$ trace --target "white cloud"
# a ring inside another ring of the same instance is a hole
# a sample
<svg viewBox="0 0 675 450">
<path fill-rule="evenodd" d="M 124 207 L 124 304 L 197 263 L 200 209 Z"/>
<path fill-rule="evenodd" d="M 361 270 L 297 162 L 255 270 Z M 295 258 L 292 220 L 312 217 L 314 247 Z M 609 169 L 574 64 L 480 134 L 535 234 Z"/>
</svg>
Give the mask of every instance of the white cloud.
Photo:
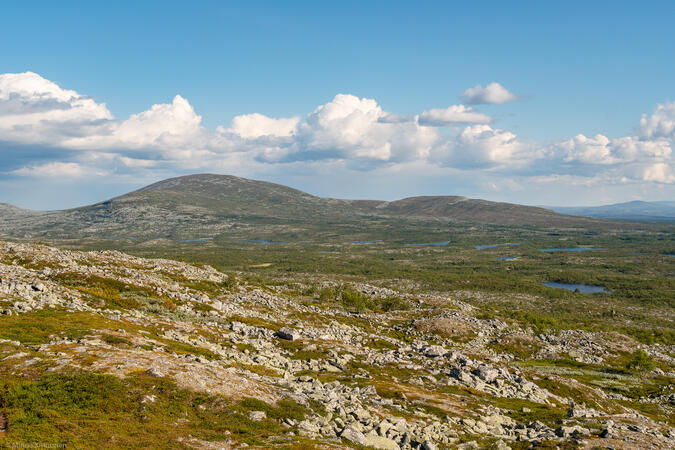
<svg viewBox="0 0 675 450">
<path fill-rule="evenodd" d="M 465 128 L 458 134 L 433 150 L 432 159 L 443 165 L 461 168 L 486 168 L 500 166 L 521 166 L 541 156 L 537 148 L 520 140 L 515 134 L 507 130 L 494 129 L 487 125 L 473 125 Z"/>
<path fill-rule="evenodd" d="M 564 157 L 564 161 L 578 161 L 591 164 L 610 164 L 616 162 L 615 158 L 611 155 L 612 151 L 610 141 L 606 136 L 598 134 L 592 139 L 580 134 L 571 139 L 563 142 L 559 146 L 567 153 Z"/>
<path fill-rule="evenodd" d="M 655 108 L 651 116 L 643 114 L 640 121 L 640 131 L 642 136 L 649 139 L 658 138 L 666 138 L 671 139 L 675 137 L 675 102 L 667 102 L 662 104 L 658 104 Z"/>
<path fill-rule="evenodd" d="M 669 141 L 663 139 L 655 140 L 641 140 L 636 137 L 627 136 L 611 140 L 606 136 L 599 134 L 592 138 L 580 134 L 571 139 L 557 144 L 558 150 L 562 152 L 564 161 L 591 164 L 609 165 L 623 163 L 651 161 L 663 161 L 669 159 L 672 152 Z"/>
<path fill-rule="evenodd" d="M 249 114 L 236 116 L 232 121 L 231 132 L 245 139 L 257 138 L 266 136 L 279 137 L 288 137 L 294 134 L 300 120 L 298 117 L 274 119 L 258 113 Z"/>
<path fill-rule="evenodd" d="M 509 91 L 499 83 L 493 81 L 484 87 L 481 85 L 477 85 L 464 91 L 460 96 L 463 102 L 470 104 L 501 104 L 517 100 L 519 98 Z"/>
<path fill-rule="evenodd" d="M 256 113 L 236 116 L 229 126 L 208 130 L 188 100 L 178 95 L 169 103 L 155 105 L 124 120 L 115 119 L 103 104 L 29 72 L 0 75 L 0 145 L 9 149 L 0 164 L 0 173 L 37 178 L 84 178 L 94 175 L 148 178 L 153 174 L 169 175 L 189 171 L 222 171 L 244 175 L 267 174 L 285 171 L 323 173 L 326 177 L 338 171 L 366 170 L 393 175 L 397 171 L 420 170 L 426 175 L 433 168 L 454 177 L 465 173 L 465 181 L 484 171 L 482 185 L 503 191 L 527 182 L 507 181 L 516 177 L 540 177 L 538 183 L 549 177 L 571 186 L 605 186 L 615 183 L 675 184 L 675 170 L 671 142 L 675 135 L 675 103 L 658 104 L 651 115 L 642 117 L 637 135 L 612 138 L 599 134 L 593 137 L 581 135 L 559 142 L 535 142 L 525 140 L 509 130 L 490 127 L 491 117 L 462 104 L 403 115 L 389 113 L 375 100 L 341 93 L 303 117 L 275 118 Z M 483 88 L 479 86 L 465 91 L 466 101 L 499 103 L 516 98 L 496 82 Z M 29 152 L 21 157 L 20 144 L 43 146 L 42 156 Z"/>
<path fill-rule="evenodd" d="M 100 132 L 113 117 L 104 103 L 100 104 L 74 91 L 61 89 L 58 85 L 31 72 L 11 74 L 0 74 L 0 135 L 2 140 L 26 143 L 36 143 L 57 144 L 66 137 L 90 134 Z"/>
<path fill-rule="evenodd" d="M 645 181 L 650 181 L 660 183 L 675 183 L 675 171 L 672 166 L 670 166 L 664 163 L 655 163 L 644 168 L 642 172 L 642 179 Z"/>
<path fill-rule="evenodd" d="M 65 147 L 91 149 L 98 148 L 102 149 L 120 147 L 127 149 L 143 149 L 154 148 L 162 150 L 166 150 L 191 146 L 198 146 L 203 143 L 205 131 L 201 126 L 201 116 L 197 115 L 188 101 L 180 95 L 176 95 L 170 104 L 155 104 L 149 110 L 133 115 L 128 119 L 111 127 L 109 132 L 105 134 L 98 134 L 66 140 L 62 143 Z"/>
<path fill-rule="evenodd" d="M 473 109 L 464 105 L 452 105 L 447 108 L 443 109 L 436 108 L 420 113 L 419 120 L 420 125 L 435 126 L 444 126 L 471 123 L 487 124 L 492 121 L 490 116 L 474 111 Z"/>
<path fill-rule="evenodd" d="M 299 125 L 290 156 L 296 159 L 318 160 L 323 159 L 348 159 L 356 161 L 372 161 L 391 162 L 425 157 L 438 137 L 438 132 L 431 128 L 421 126 L 414 122 L 402 121 L 389 122 L 383 119 L 390 117 L 373 99 L 360 98 L 352 95 L 337 94 L 332 101 L 318 107 Z"/>
<path fill-rule="evenodd" d="M 24 167 L 13 171 L 15 175 L 42 178 L 63 178 L 65 179 L 80 178 L 88 174 L 84 167 L 77 163 L 71 162 L 52 162 L 46 164 Z"/>
</svg>

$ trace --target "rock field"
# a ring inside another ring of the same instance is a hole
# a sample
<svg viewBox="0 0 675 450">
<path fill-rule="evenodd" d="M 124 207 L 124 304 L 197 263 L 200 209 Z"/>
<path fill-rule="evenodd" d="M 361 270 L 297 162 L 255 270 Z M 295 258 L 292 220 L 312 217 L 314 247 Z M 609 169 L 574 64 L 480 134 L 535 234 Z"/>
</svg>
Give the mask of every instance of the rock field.
<svg viewBox="0 0 675 450">
<path fill-rule="evenodd" d="M 142 259 L 114 251 L 76 252 L 35 244 L 0 242 L 0 322 L 30 316 L 39 311 L 78 315 L 98 325 L 75 337 L 57 331 L 42 343 L 15 338 L 0 338 L 0 361 L 18 374 L 37 366 L 50 373 L 75 368 L 123 376 L 141 370 L 154 377 L 171 379 L 178 387 L 234 399 L 253 397 L 271 404 L 287 398 L 311 407 L 305 419 L 279 418 L 286 437 L 324 448 L 359 446 L 381 449 L 494 448 L 526 448 L 535 444 L 587 448 L 675 448 L 673 369 L 675 349 L 659 345 L 645 346 L 617 333 L 592 333 L 570 329 L 557 334 L 538 334 L 517 324 L 479 318 L 462 293 L 413 294 L 357 283 L 352 288 L 372 298 L 396 295 L 414 305 L 412 309 L 375 313 L 356 313 L 318 303 L 301 279 L 294 283 L 262 285 L 225 275 L 210 267 L 162 259 Z M 614 358 L 640 347 L 658 363 L 639 377 L 669 381 L 659 394 L 630 399 L 615 386 L 639 382 L 630 373 L 603 371 Z M 248 446 L 233 436 L 229 442 L 212 443 L 186 435 L 174 445 L 195 448 L 235 448 Z M 264 411 L 249 412 L 250 421 L 268 420 Z M 0 409 L 0 432 L 13 426 Z M 650 415 L 637 407 L 648 403 L 662 415 Z M 554 364 L 563 359 L 579 366 Z M 153 402 L 151 392 L 142 401 Z"/>
</svg>

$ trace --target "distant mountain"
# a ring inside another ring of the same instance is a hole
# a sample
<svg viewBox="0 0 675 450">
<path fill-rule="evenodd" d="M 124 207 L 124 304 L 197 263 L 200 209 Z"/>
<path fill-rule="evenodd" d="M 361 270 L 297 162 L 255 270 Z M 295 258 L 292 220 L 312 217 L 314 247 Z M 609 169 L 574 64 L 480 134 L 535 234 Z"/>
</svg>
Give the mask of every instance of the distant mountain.
<svg viewBox="0 0 675 450">
<path fill-rule="evenodd" d="M 482 224 L 527 225 L 559 227 L 581 227 L 603 225 L 602 220 L 564 215 L 542 208 L 453 196 L 413 197 L 391 202 L 372 200 L 346 200 L 317 197 L 301 191 L 277 184 L 224 175 L 200 174 L 167 179 L 127 194 L 93 205 L 61 211 L 35 212 L 0 203 L 0 233 L 11 236 L 33 237 L 118 239 L 128 237 L 149 238 L 203 235 L 211 236 L 229 231 L 232 235 L 246 231 L 287 230 L 310 225 L 328 227 L 332 224 L 352 223 L 357 224 L 380 220 L 466 222 Z"/>
<path fill-rule="evenodd" d="M 581 215 L 585 216 L 615 220 L 646 222 L 652 222 L 675 223 L 675 202 L 666 201 L 656 202 L 633 201 L 629 202 L 592 207 L 549 207 L 550 209 L 563 214 Z"/>
<path fill-rule="evenodd" d="M 414 218 L 441 218 L 455 221 L 485 223 L 490 224 L 521 225 L 526 224 L 539 225 L 568 226 L 573 224 L 586 225 L 593 223 L 590 219 L 579 217 L 574 218 L 558 214 L 544 208 L 497 202 L 454 196 L 427 196 L 408 198 L 384 204 L 378 205 L 379 212 L 395 216 Z"/>
</svg>

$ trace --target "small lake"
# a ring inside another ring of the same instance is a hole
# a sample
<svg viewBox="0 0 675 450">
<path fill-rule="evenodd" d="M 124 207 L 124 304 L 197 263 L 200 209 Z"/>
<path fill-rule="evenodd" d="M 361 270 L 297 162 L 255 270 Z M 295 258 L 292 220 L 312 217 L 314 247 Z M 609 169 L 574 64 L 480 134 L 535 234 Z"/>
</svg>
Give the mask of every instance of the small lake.
<svg viewBox="0 0 675 450">
<path fill-rule="evenodd" d="M 451 241 L 440 241 L 440 242 L 420 243 L 409 243 L 405 245 L 407 246 L 444 246 L 448 245 Z"/>
<path fill-rule="evenodd" d="M 505 256 L 503 257 L 498 257 L 494 258 L 497 260 L 504 261 L 512 261 L 518 259 L 518 257 L 514 256 Z"/>
<path fill-rule="evenodd" d="M 673 257 L 675 258 L 675 254 L 666 254 L 666 256 Z"/>
<path fill-rule="evenodd" d="M 369 244 L 382 242 L 382 240 L 371 240 L 367 241 L 352 241 L 351 244 Z"/>
<path fill-rule="evenodd" d="M 240 241 L 246 242 L 259 243 L 265 245 L 280 245 L 287 244 L 287 242 L 285 241 L 272 241 L 261 239 L 244 239 Z"/>
<path fill-rule="evenodd" d="M 582 293 L 607 293 L 612 291 L 607 290 L 604 286 L 596 286 L 581 284 L 562 283 L 554 282 L 541 282 L 546 286 L 551 288 L 564 289 L 571 291 L 578 291 Z"/>
<path fill-rule="evenodd" d="M 545 252 L 581 252 L 597 250 L 607 250 L 603 248 L 585 247 L 576 247 L 574 248 L 545 248 L 537 249 L 538 251 Z"/>
<path fill-rule="evenodd" d="M 191 239 L 179 240 L 178 242 L 188 243 L 197 242 L 205 242 L 209 241 L 213 239 L 212 237 L 207 237 L 209 238 L 201 238 Z"/>
<path fill-rule="evenodd" d="M 482 245 L 474 246 L 475 249 L 480 250 L 505 246 L 512 246 L 521 245 L 521 243 L 506 243 L 502 244 L 498 244 Z"/>
</svg>

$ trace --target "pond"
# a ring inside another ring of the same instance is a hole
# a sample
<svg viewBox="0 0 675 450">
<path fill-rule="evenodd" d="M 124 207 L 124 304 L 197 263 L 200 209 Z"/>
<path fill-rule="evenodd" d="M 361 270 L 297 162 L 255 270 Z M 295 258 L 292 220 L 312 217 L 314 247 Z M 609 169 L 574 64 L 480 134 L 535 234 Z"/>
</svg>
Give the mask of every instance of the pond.
<svg viewBox="0 0 675 450">
<path fill-rule="evenodd" d="M 285 241 L 272 241 L 261 239 L 244 239 L 240 241 L 258 243 L 265 245 L 280 245 L 287 244 L 287 242 Z"/>
<path fill-rule="evenodd" d="M 514 256 L 505 256 L 503 257 L 498 257 L 494 258 L 497 260 L 504 261 L 512 261 L 518 259 L 518 257 Z"/>
<path fill-rule="evenodd" d="M 564 283 L 552 282 L 541 282 L 546 286 L 551 288 L 564 289 L 572 291 L 578 291 L 582 293 L 607 293 L 612 291 L 607 290 L 604 286 L 597 286 L 581 284 Z"/>
<path fill-rule="evenodd" d="M 352 241 L 351 244 L 365 244 L 378 243 L 383 241 L 381 240 L 371 240 L 369 241 Z"/>
<path fill-rule="evenodd" d="M 212 237 L 207 237 L 209 238 L 201 238 L 191 239 L 179 240 L 178 242 L 188 243 L 197 242 L 205 242 L 209 241 L 213 239 Z"/>
<path fill-rule="evenodd" d="M 444 246 L 448 245 L 451 241 L 440 241 L 440 242 L 420 243 L 409 243 L 405 245 L 407 246 Z"/>
<path fill-rule="evenodd" d="M 474 246 L 474 248 L 478 250 L 482 250 L 490 248 L 494 248 L 504 246 L 512 246 L 521 245 L 521 243 L 505 243 L 503 244 L 498 244 L 482 245 Z"/>
<path fill-rule="evenodd" d="M 596 250 L 606 250 L 605 248 L 583 247 L 577 247 L 573 248 L 545 248 L 537 249 L 538 251 L 545 252 L 582 252 Z"/>
</svg>

